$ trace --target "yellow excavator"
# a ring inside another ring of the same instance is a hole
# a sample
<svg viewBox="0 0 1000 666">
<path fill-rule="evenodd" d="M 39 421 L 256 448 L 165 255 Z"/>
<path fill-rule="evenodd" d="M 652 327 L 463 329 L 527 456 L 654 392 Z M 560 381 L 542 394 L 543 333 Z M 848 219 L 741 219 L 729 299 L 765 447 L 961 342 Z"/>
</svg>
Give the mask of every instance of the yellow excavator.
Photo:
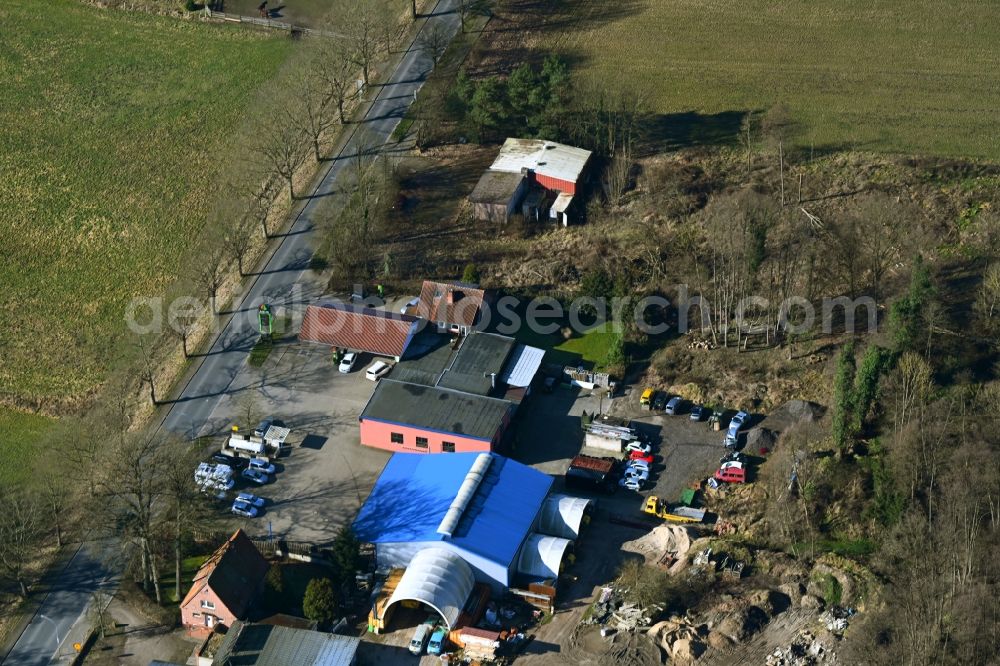
<svg viewBox="0 0 1000 666">
<path fill-rule="evenodd" d="M 671 505 L 655 496 L 651 496 L 646 499 L 642 509 L 644 513 L 650 514 L 667 521 L 682 523 L 697 523 L 703 521 L 706 512 L 702 509 L 695 509 L 682 504 Z"/>
</svg>

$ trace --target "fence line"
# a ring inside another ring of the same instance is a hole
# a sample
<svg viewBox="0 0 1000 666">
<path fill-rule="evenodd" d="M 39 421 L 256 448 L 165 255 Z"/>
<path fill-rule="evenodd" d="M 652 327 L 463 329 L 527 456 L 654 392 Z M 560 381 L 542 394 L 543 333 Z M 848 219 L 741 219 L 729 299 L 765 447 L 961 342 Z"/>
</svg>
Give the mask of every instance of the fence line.
<svg viewBox="0 0 1000 666">
<path fill-rule="evenodd" d="M 289 23 L 268 18 L 256 17 L 228 13 L 214 10 L 205 5 L 204 12 L 206 18 L 223 21 L 241 23 L 247 23 L 267 28 L 310 35 L 318 35 L 335 38 L 343 38 L 345 35 L 326 30 L 320 30 L 298 26 Z"/>
</svg>

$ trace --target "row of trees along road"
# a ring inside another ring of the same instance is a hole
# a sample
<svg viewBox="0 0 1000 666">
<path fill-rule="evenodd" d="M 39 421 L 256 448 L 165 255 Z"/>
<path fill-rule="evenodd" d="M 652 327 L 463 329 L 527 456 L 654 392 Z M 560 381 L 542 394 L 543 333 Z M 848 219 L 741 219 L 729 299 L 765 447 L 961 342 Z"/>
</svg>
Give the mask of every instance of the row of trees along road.
<svg viewBox="0 0 1000 666">
<path fill-rule="evenodd" d="M 305 37 L 283 69 L 252 103 L 252 119 L 235 142 L 234 165 L 223 180 L 208 221 L 206 238 L 193 257 L 189 286 L 180 286 L 176 292 L 189 294 L 192 285 L 209 301 L 209 313 L 194 304 L 180 311 L 171 330 L 178 338 L 185 356 L 190 353 L 189 343 L 201 317 L 218 312 L 217 297 L 234 263 L 242 276 L 254 248 L 271 236 L 271 223 L 297 195 L 296 176 L 309 159 L 319 163 L 328 158 L 338 126 L 348 124 L 352 108 L 372 76 L 375 63 L 389 54 L 407 29 L 403 16 L 417 18 L 414 4 L 397 2 L 339 0 L 332 8 L 325 29 L 342 37 Z M 134 404 L 114 397 L 95 406 L 85 418 L 64 420 L 45 446 L 50 451 L 27 487 L 0 491 L 5 510 L 0 517 L 0 577 L 13 582 L 21 595 L 29 594 L 37 547 L 49 543 L 60 547 L 69 531 L 77 539 L 90 527 L 108 528 L 120 538 L 130 569 L 157 600 L 162 601 L 160 566 L 166 556 L 174 560 L 176 595 L 185 534 L 207 517 L 201 512 L 205 499 L 194 492 L 191 475 L 199 456 L 197 447 L 171 438 L 130 432 Z M 155 377 L 165 346 L 140 335 L 122 352 L 132 372 L 121 372 L 108 382 L 107 393 L 119 396 L 132 394 L 135 383 L 145 386 L 150 403 L 157 404 Z M 441 40 L 434 38 L 424 48 L 443 49 Z"/>
<path fill-rule="evenodd" d="M 246 275 L 248 264 L 271 236 L 273 223 L 294 203 L 309 160 L 318 165 L 330 158 L 340 127 L 350 124 L 350 116 L 380 59 L 389 57 L 407 31 L 406 15 L 420 17 L 397 1 L 368 0 L 361 2 L 338 0 L 321 29 L 341 36 L 336 38 L 320 35 L 306 36 L 278 75 L 260 92 L 252 105 L 252 116 L 236 142 L 234 168 L 229 169 L 219 185 L 204 234 L 188 273 L 188 280 L 177 287 L 175 295 L 189 296 L 193 291 L 209 305 L 193 298 L 185 307 L 178 308 L 167 331 L 178 339 L 185 358 L 190 354 L 189 342 L 206 316 L 219 313 L 218 295 L 230 278 L 234 263 L 240 277 Z M 146 387 L 151 404 L 157 404 L 155 381 L 165 347 L 150 340 L 133 341 L 139 381 Z M 439 29 L 424 29 L 417 47 L 429 50 L 436 61 L 447 45 L 448 35 Z M 356 140 L 360 147 L 356 160 L 366 159 L 378 148 L 362 127 Z"/>
</svg>

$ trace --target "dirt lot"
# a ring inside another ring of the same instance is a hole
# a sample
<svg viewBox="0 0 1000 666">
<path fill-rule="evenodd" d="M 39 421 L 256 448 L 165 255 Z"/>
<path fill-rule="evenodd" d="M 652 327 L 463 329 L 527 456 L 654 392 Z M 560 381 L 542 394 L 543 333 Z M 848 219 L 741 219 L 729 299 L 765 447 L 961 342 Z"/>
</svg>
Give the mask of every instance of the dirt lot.
<svg viewBox="0 0 1000 666">
<path fill-rule="evenodd" d="M 675 500 L 691 482 L 707 477 L 715 468 L 724 450 L 721 433 L 710 431 L 705 423 L 693 423 L 685 416 L 653 415 L 637 405 L 641 387 L 629 387 L 622 396 L 609 400 L 586 390 L 564 387 L 551 394 L 536 393 L 519 416 L 518 442 L 514 457 L 556 477 L 556 489 L 563 489 L 561 476 L 573 456 L 580 452 L 582 439 L 579 417 L 582 412 L 604 411 L 619 416 L 627 416 L 660 441 L 655 469 L 655 485 L 639 494 L 622 490 L 612 496 L 592 495 L 598 502 L 599 510 L 594 520 L 582 534 L 575 548 L 577 560 L 569 570 L 571 580 L 561 583 L 557 612 L 550 622 L 538 628 L 522 659 L 527 663 L 604 663 L 599 651 L 582 650 L 578 644 L 577 626 L 599 587 L 614 578 L 620 565 L 629 555 L 622 551 L 622 544 L 640 537 L 647 531 L 610 522 L 613 513 L 639 520 L 638 511 L 644 497 L 654 494 Z M 573 488 L 572 495 L 592 496 Z"/>
</svg>

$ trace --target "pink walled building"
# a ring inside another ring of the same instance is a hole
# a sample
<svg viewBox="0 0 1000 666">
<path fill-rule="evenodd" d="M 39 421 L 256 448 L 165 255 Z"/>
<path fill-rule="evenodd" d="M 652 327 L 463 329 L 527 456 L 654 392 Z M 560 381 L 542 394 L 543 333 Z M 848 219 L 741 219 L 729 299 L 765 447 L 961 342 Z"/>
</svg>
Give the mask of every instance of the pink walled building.
<svg viewBox="0 0 1000 666">
<path fill-rule="evenodd" d="M 195 576 L 192 586 L 180 605 L 182 623 L 192 635 L 207 635 L 217 626 L 228 628 L 238 619 L 244 619 L 246 612 L 261 586 L 270 565 L 240 528 L 206 560 Z"/>
<path fill-rule="evenodd" d="M 517 404 L 505 399 L 471 394 L 446 388 L 416 385 L 384 378 L 379 383 L 368 404 L 359 418 L 361 443 L 366 446 L 397 452 L 426 453 L 475 452 L 499 451 L 503 446 L 503 438 Z"/>
</svg>

